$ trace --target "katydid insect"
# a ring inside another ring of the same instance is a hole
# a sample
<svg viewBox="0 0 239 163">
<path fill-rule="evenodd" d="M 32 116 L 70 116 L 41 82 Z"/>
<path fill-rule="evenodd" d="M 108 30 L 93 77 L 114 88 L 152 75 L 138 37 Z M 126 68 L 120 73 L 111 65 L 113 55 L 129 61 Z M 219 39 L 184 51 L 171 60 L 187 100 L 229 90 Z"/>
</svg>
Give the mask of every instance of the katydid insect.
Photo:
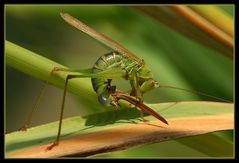
<svg viewBox="0 0 239 163">
<path fill-rule="evenodd" d="M 63 71 L 67 72 L 67 76 L 66 76 L 60 117 L 57 137 L 53 144 L 48 147 L 47 150 L 51 150 L 55 146 L 59 145 L 62 123 L 65 99 L 68 81 L 75 78 L 84 78 L 86 77 L 91 78 L 92 85 L 94 90 L 97 94 L 99 103 L 106 106 L 120 107 L 118 103 L 119 100 L 124 100 L 134 105 L 143 111 L 147 113 L 152 115 L 167 125 L 169 123 L 160 115 L 147 106 L 143 102 L 143 94 L 155 88 L 163 87 L 177 89 L 210 97 L 220 100 L 229 102 L 223 99 L 212 96 L 199 92 L 184 89 L 171 86 L 163 86 L 158 83 L 154 78 L 152 73 L 146 63 L 131 52 L 116 42 L 112 40 L 104 35 L 92 29 L 75 18 L 65 13 L 61 13 L 62 18 L 68 23 L 74 27 L 85 33 L 109 47 L 114 51 L 104 55 L 99 58 L 95 63 L 92 68 L 85 70 L 78 70 L 66 69 L 55 67 L 46 83 L 47 84 L 49 80 L 52 75 L 57 75 L 57 71 Z M 112 80 L 118 78 L 123 78 L 130 81 L 130 84 L 132 89 L 129 95 L 116 89 L 116 86 L 110 84 Z M 35 105 L 31 114 L 29 118 L 20 130 L 26 130 L 30 124 L 32 115 L 36 109 Z M 77 75 L 73 72 L 79 72 L 79 75 Z M 43 94 L 41 93 L 39 97 Z"/>
</svg>

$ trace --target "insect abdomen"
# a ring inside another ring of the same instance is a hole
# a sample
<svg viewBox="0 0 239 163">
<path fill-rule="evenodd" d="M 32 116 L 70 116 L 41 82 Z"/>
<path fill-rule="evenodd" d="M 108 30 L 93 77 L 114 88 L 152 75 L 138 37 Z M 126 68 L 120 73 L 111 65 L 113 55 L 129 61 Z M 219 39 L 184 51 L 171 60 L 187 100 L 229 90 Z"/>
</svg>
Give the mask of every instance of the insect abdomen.
<svg viewBox="0 0 239 163">
<path fill-rule="evenodd" d="M 92 72 L 95 73 L 106 70 L 107 69 L 116 68 L 116 67 L 121 69 L 125 71 L 126 73 L 125 79 L 127 79 L 127 77 L 131 72 L 133 69 L 137 68 L 137 69 L 141 66 L 140 63 L 136 62 L 136 61 L 117 52 L 112 52 L 102 56 L 97 60 L 92 69 Z M 94 91 L 97 93 L 99 102 L 104 105 L 109 106 L 110 106 L 110 96 L 112 92 L 111 87 L 111 80 L 113 79 L 97 78 L 92 78 L 91 80 Z"/>
<path fill-rule="evenodd" d="M 114 64 L 121 61 L 123 57 L 122 55 L 116 52 L 110 52 L 112 53 L 108 53 L 100 57 L 95 63 L 92 69 L 93 73 L 96 73 L 102 71 L 106 69 L 113 64 Z M 94 90 L 98 95 L 99 92 L 99 88 L 103 86 L 107 86 L 108 81 L 107 79 L 99 78 L 92 78 L 91 81 L 92 81 L 92 85 Z"/>
</svg>

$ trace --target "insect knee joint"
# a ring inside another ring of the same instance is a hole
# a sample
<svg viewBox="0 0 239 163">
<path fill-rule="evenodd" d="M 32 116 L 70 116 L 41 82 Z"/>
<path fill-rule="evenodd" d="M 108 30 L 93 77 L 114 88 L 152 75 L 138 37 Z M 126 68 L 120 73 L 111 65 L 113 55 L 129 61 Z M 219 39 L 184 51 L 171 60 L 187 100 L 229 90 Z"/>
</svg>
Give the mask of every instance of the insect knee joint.
<svg viewBox="0 0 239 163">
<path fill-rule="evenodd" d="M 55 67 L 54 67 L 51 72 L 51 74 L 56 74 L 58 72 L 56 71 L 61 71 L 62 69 L 63 68 Z"/>
<path fill-rule="evenodd" d="M 75 75 L 67 75 L 66 80 L 67 80 L 71 79 L 75 77 Z"/>
</svg>

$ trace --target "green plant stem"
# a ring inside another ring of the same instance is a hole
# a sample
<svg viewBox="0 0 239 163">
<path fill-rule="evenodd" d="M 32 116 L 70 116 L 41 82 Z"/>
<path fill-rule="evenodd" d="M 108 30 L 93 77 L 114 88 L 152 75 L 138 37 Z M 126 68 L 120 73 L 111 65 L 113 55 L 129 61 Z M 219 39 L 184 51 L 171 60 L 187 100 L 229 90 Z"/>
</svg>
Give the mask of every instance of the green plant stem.
<svg viewBox="0 0 239 163">
<path fill-rule="evenodd" d="M 27 74 L 41 80 L 46 81 L 49 77 L 53 68 L 56 67 L 67 68 L 67 67 L 60 64 L 44 57 L 37 54 L 8 41 L 5 41 L 5 49 L 6 63 L 7 65 Z M 97 100 L 95 100 L 96 96 L 92 89 L 90 84 L 89 79 L 81 78 L 83 79 L 74 79 L 70 81 L 69 80 L 68 91 L 77 95 L 91 104 L 91 106 L 95 105 L 98 106 Z M 51 84 L 57 87 L 62 88 L 64 87 L 64 81 L 66 77 L 66 73 L 64 72 L 59 72 L 58 75 L 53 75 L 52 79 L 48 82 Z M 95 111 L 95 107 L 91 107 L 94 109 Z"/>
</svg>

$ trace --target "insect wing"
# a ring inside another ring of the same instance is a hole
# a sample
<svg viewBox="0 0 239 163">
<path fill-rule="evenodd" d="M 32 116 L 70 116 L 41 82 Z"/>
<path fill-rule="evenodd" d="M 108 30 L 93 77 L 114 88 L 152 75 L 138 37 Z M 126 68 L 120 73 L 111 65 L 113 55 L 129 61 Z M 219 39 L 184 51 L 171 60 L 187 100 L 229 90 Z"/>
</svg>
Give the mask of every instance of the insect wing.
<svg viewBox="0 0 239 163">
<path fill-rule="evenodd" d="M 73 17 L 67 13 L 61 13 L 62 18 L 68 23 L 73 26 L 80 30 L 81 31 L 89 35 L 95 39 L 99 41 L 108 47 L 109 47 L 118 52 L 121 53 L 121 54 L 129 57 L 140 63 L 142 63 L 144 62 L 135 55 L 127 49 L 125 48 L 115 41 L 100 33 L 91 28 L 77 19 Z"/>
</svg>

